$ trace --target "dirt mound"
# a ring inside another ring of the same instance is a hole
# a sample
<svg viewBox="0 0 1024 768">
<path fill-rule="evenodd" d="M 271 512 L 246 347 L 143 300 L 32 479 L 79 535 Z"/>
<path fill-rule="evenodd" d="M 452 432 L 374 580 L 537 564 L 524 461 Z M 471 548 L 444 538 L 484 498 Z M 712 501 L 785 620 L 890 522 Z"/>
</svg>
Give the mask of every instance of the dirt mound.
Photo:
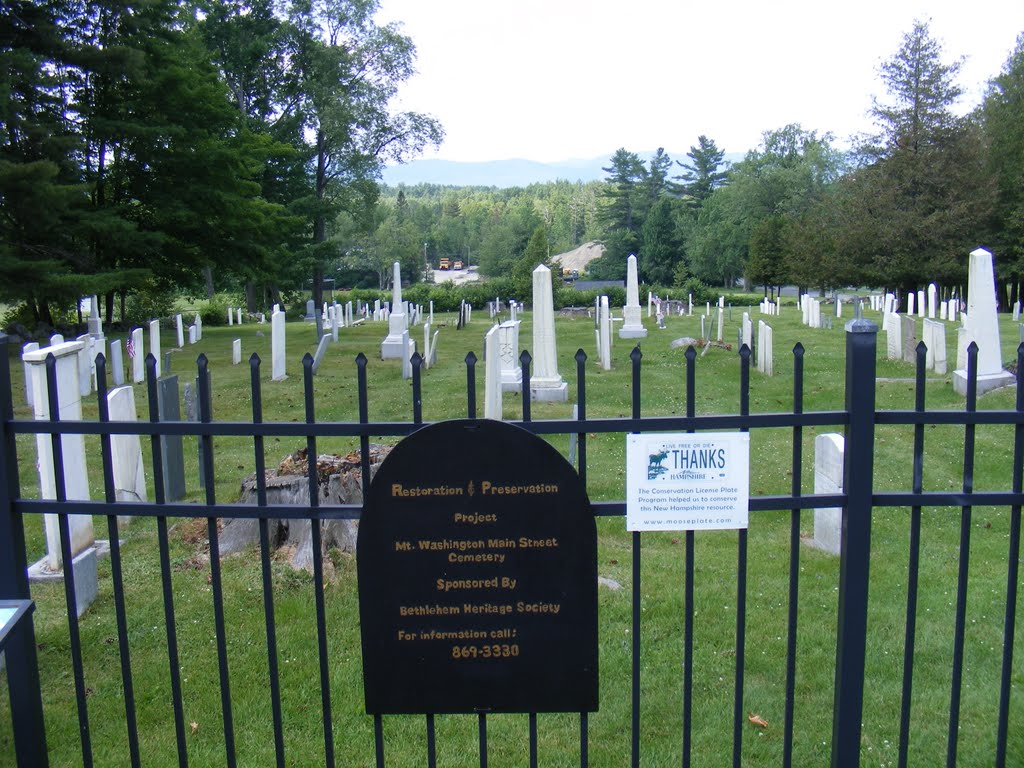
<svg viewBox="0 0 1024 768">
<path fill-rule="evenodd" d="M 604 244 L 597 241 L 590 241 L 571 251 L 556 255 L 551 258 L 552 262 L 559 265 L 564 269 L 578 270 L 581 275 L 586 271 L 590 262 L 602 256 L 605 250 Z"/>
</svg>

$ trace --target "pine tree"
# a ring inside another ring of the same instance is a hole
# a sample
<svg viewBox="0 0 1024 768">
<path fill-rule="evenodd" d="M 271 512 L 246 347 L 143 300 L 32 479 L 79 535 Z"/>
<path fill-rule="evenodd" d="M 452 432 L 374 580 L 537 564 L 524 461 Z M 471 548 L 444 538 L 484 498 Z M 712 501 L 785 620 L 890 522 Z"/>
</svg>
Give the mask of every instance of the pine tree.
<svg viewBox="0 0 1024 768">
<path fill-rule="evenodd" d="M 1004 289 L 1009 288 L 1004 298 L 1006 305 L 1010 306 L 1021 298 L 1021 282 L 1024 277 L 1024 34 L 1018 36 L 1015 48 L 998 76 L 993 79 L 985 98 L 981 114 L 988 147 L 988 169 L 994 179 L 996 187 L 995 213 L 992 230 L 992 243 L 997 261 L 997 276 Z"/>
<path fill-rule="evenodd" d="M 701 135 L 696 146 L 691 146 L 687 156 L 691 162 L 676 161 L 686 172 L 676 177 L 684 182 L 682 189 L 696 207 L 701 207 L 714 190 L 725 184 L 728 176 L 727 165 L 724 161 L 724 151 L 719 149 L 713 140 Z"/>
<path fill-rule="evenodd" d="M 845 224 L 839 246 L 845 257 L 859 263 L 861 280 L 869 284 L 894 286 L 907 292 L 930 282 L 947 285 L 960 283 L 965 279 L 967 254 L 978 245 L 992 207 L 991 189 L 984 166 L 983 145 L 977 124 L 952 112 L 961 91 L 955 80 L 960 62 L 944 63 L 940 43 L 933 38 L 926 23 L 916 22 L 893 57 L 882 65 L 880 72 L 889 96 L 889 103 L 876 102 L 872 111 L 880 132 L 858 149 L 861 167 L 841 182 L 844 188 L 837 198 L 846 209 L 840 217 Z"/>
</svg>

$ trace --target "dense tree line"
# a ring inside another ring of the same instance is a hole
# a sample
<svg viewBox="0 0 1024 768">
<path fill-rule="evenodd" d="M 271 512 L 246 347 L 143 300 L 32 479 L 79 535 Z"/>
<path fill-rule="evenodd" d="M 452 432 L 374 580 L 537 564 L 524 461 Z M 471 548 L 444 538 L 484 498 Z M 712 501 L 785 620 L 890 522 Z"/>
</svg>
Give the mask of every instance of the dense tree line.
<svg viewBox="0 0 1024 768">
<path fill-rule="evenodd" d="M 834 137 L 792 125 L 766 132 L 760 146 L 727 169 L 713 140 L 703 136 L 680 165 L 686 173 L 669 177 L 669 162 L 660 150 L 646 163 L 638 156 L 621 148 L 611 159 L 601 208 L 608 251 L 604 262 L 593 265 L 595 274 L 621 278 L 627 253 L 638 253 L 641 276 L 651 282 L 681 284 L 691 276 L 710 284 L 730 286 L 741 278 L 770 290 L 785 284 L 828 289 L 848 285 L 887 287 L 905 292 L 933 281 L 947 289 L 965 283 L 967 253 L 982 244 L 995 252 L 1001 304 L 1006 307 L 1019 298 L 1024 262 L 1024 36 L 1018 38 L 1016 48 L 977 109 L 962 118 L 954 111 L 961 92 L 956 80 L 961 63 L 946 61 L 927 24 L 918 22 L 904 37 L 899 49 L 879 70 L 888 97 L 871 105 L 877 133 L 858 138 L 850 151 L 838 151 Z"/>
<path fill-rule="evenodd" d="M 659 150 L 647 159 L 622 147 L 609 159 L 604 182 L 552 182 L 514 189 L 420 185 L 389 188 L 377 184 L 383 162 L 405 160 L 444 136 L 436 120 L 388 109 L 397 88 L 412 72 L 414 45 L 394 27 L 375 24 L 376 0 L 148 0 L 130 6 L 110 0 L 13 0 L 0 25 L 0 301 L 22 302 L 36 318 L 50 322 L 83 295 L 102 294 L 108 320 L 135 302 L 180 291 L 244 290 L 251 310 L 279 299 L 280 290 L 310 289 L 317 300 L 330 277 L 341 287 L 387 288 L 396 259 L 410 283 L 421 279 L 443 256 L 478 265 L 484 276 L 524 279 L 533 265 L 593 239 L 603 242 L 607 254 L 589 267 L 594 278 L 623 279 L 627 255 L 637 253 L 642 280 L 659 285 L 733 285 L 740 279 L 771 289 L 786 284 L 826 289 L 851 284 L 907 290 L 933 281 L 947 287 L 963 283 L 967 253 L 981 244 L 994 250 L 1003 306 L 1017 299 L 1024 266 L 1024 36 L 974 112 L 957 116 L 959 62 L 948 62 L 926 24 L 917 23 L 879 72 L 887 97 L 870 105 L 877 131 L 840 151 L 834 137 L 794 124 L 765 132 L 760 145 L 731 166 L 713 139 L 702 135 L 682 159 Z"/>
<path fill-rule="evenodd" d="M 375 24 L 376 0 L 148 0 L 130 5 L 112 0 L 12 0 L 0 20 L 0 300 L 24 302 L 36 319 L 52 322 L 54 310 L 74 306 L 76 297 L 93 293 L 104 296 L 108 321 L 116 303 L 142 295 L 221 284 L 245 285 L 251 309 L 277 297 L 278 288 L 308 282 L 319 299 L 326 271 L 351 227 L 364 227 L 373 217 L 380 166 L 387 160 L 400 160 L 442 139 L 441 126 L 425 115 L 389 111 L 397 86 L 412 73 L 414 46 L 394 27 Z"/>
</svg>

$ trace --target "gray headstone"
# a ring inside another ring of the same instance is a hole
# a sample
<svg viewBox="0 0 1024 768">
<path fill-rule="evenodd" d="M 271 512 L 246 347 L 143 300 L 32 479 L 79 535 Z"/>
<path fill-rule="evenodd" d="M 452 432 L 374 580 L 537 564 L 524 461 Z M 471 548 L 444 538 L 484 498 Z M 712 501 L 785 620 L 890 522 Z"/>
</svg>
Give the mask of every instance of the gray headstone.
<svg viewBox="0 0 1024 768">
<path fill-rule="evenodd" d="M 904 315 L 901 319 L 903 325 L 901 330 L 903 358 L 905 362 L 916 363 L 917 355 L 916 349 L 918 342 L 916 327 L 916 321 L 914 317 L 909 315 Z"/>
<path fill-rule="evenodd" d="M 312 372 L 315 376 L 326 353 L 326 349 L 328 345 L 332 340 L 332 336 L 328 335 L 323 335 L 320 339 L 315 353 L 312 368 Z"/>
<path fill-rule="evenodd" d="M 164 435 L 160 437 L 163 462 L 161 468 L 164 485 L 165 501 L 172 502 L 185 498 L 184 458 L 183 453 L 183 439 L 181 435 Z M 172 421 L 180 421 L 180 411 L 178 377 L 174 375 L 158 379 L 158 417 L 161 422 Z"/>
<path fill-rule="evenodd" d="M 310 321 L 314 320 L 314 317 L 316 313 L 316 308 L 315 303 L 312 299 L 308 299 L 306 305 L 306 309 L 305 320 Z"/>
</svg>

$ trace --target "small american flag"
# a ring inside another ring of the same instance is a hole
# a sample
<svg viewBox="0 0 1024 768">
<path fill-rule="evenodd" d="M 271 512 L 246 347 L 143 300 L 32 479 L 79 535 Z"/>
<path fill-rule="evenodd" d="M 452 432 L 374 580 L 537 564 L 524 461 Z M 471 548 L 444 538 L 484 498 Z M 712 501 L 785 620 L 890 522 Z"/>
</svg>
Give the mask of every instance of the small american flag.
<svg viewBox="0 0 1024 768">
<path fill-rule="evenodd" d="M 126 345 L 126 350 L 129 358 L 135 358 L 135 346 L 133 340 L 129 338 Z"/>
</svg>

